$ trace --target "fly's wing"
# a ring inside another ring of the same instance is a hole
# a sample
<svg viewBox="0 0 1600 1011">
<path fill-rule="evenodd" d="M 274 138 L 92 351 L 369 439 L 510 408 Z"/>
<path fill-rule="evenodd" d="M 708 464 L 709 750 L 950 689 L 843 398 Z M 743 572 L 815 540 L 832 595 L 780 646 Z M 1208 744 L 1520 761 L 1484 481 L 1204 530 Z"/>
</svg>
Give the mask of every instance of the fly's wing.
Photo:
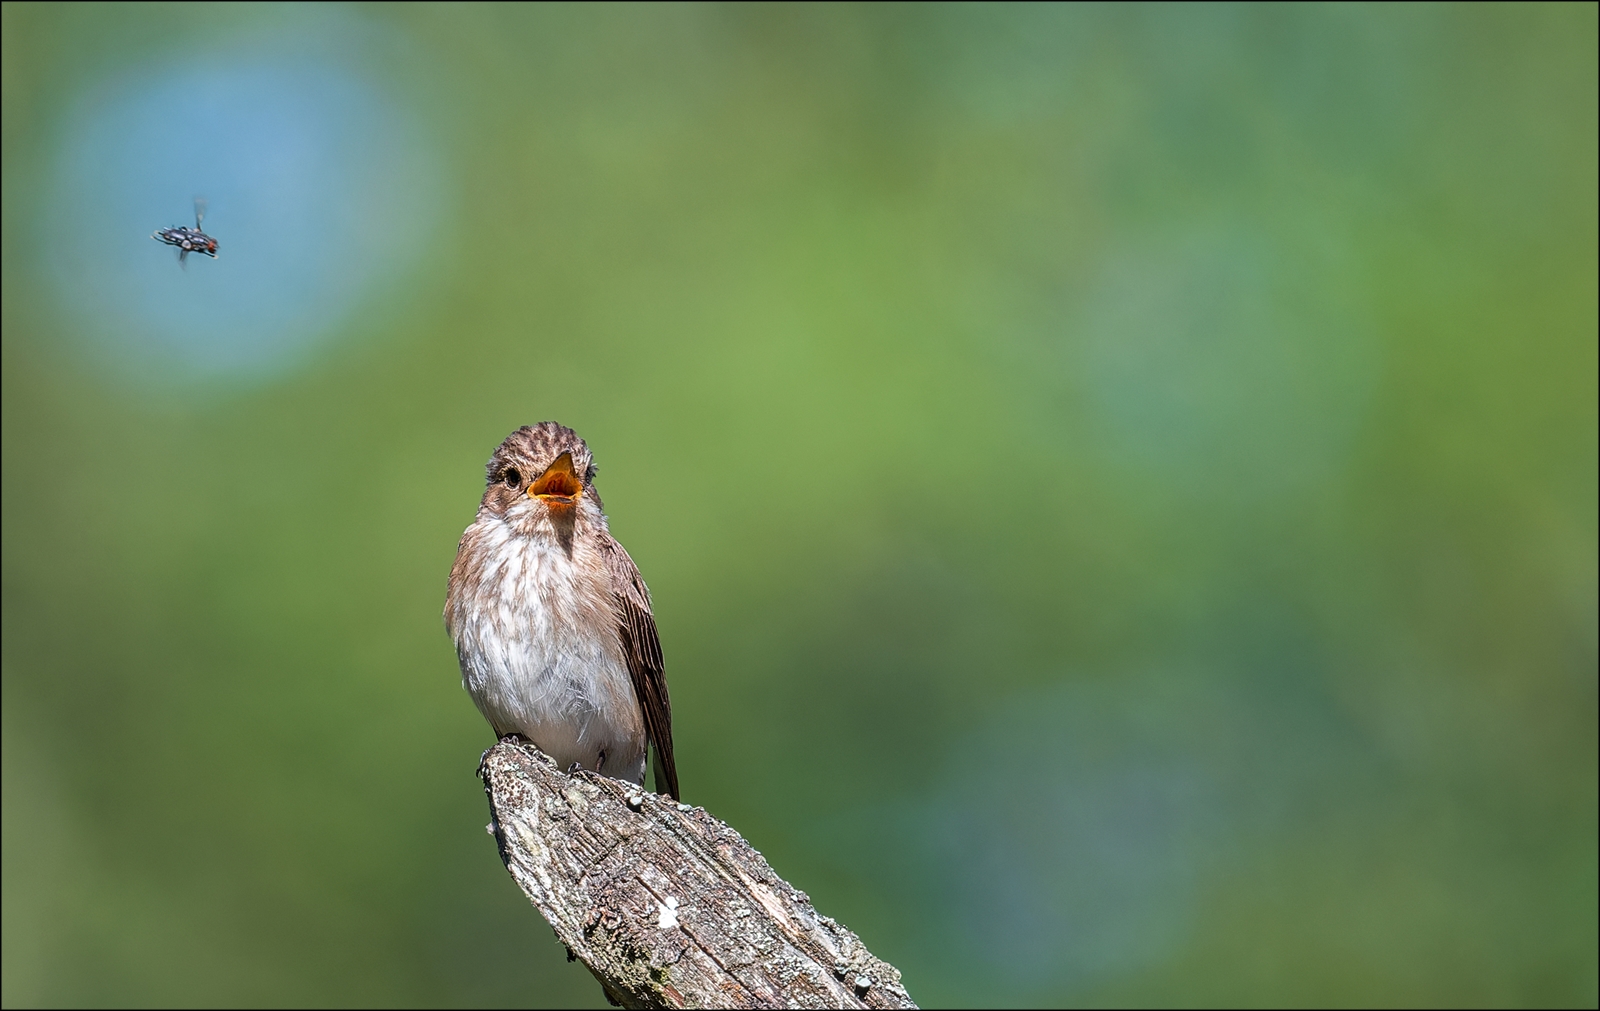
<svg viewBox="0 0 1600 1011">
<path fill-rule="evenodd" d="M 656 750 L 656 789 L 676 799 L 680 797 L 673 754 L 670 705 L 657 629 L 652 614 L 648 590 L 631 558 L 616 540 L 605 534 L 602 549 L 611 579 L 613 602 L 627 662 L 648 735 Z"/>
<path fill-rule="evenodd" d="M 202 225 L 207 207 L 207 201 L 203 198 L 195 198 L 196 231 L 202 231 Z"/>
</svg>

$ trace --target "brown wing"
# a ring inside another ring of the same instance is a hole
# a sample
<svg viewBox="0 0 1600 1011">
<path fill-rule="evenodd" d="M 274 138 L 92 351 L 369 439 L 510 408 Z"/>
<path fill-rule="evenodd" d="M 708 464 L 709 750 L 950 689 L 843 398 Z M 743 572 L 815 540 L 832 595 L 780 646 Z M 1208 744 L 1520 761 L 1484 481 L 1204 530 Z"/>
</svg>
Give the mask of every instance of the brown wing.
<svg viewBox="0 0 1600 1011">
<path fill-rule="evenodd" d="M 671 710 L 657 630 L 652 614 L 648 590 L 634 563 L 620 544 L 607 535 L 601 545 L 610 573 L 619 628 L 633 685 L 641 707 L 647 734 L 656 751 L 656 789 L 678 800 L 679 790 L 673 755 L 671 731 Z"/>
</svg>

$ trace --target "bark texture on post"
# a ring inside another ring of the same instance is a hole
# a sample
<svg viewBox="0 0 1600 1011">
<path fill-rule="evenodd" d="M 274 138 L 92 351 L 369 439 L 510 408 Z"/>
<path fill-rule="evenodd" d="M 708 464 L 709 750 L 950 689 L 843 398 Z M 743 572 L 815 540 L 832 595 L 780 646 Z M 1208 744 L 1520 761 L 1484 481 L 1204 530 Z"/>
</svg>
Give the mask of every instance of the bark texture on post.
<svg viewBox="0 0 1600 1011">
<path fill-rule="evenodd" d="M 738 833 L 706 812 L 616 780 L 585 773 L 568 776 L 533 746 L 504 740 L 485 755 L 481 771 L 494 820 L 491 826 L 508 871 L 576 958 L 583 960 L 613 1001 L 630 1008 L 914 1008 L 896 970 L 869 953 L 851 931 L 813 909 L 807 896 L 783 881 Z"/>
</svg>

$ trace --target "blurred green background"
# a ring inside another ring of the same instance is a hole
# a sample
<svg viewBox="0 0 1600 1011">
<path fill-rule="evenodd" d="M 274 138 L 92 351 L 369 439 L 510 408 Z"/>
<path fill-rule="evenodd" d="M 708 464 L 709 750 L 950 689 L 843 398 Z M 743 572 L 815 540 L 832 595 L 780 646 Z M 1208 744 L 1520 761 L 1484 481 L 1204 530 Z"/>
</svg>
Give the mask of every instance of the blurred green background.
<svg viewBox="0 0 1600 1011">
<path fill-rule="evenodd" d="M 474 513 L 489 452 L 515 426 L 554 417 L 594 447 L 613 526 L 652 586 L 669 671 L 684 796 L 734 824 L 790 880 L 898 967 L 921 1004 L 1596 1004 L 1597 7 L 423 6 L 69 5 L 4 5 L 3 448 L 4 1004 L 400 1004 L 605 1006 L 498 864 L 474 767 L 491 735 L 466 696 L 439 616 L 457 537 Z M 148 232 L 188 221 L 193 196 L 207 196 L 222 256 L 178 266 Z"/>
</svg>

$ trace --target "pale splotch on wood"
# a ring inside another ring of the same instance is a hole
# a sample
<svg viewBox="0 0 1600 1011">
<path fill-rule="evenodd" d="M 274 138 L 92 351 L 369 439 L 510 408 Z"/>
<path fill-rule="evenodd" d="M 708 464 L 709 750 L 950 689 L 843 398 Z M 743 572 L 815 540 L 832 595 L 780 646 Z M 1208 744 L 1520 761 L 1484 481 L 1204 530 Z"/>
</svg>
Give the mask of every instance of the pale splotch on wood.
<svg viewBox="0 0 1600 1011">
<path fill-rule="evenodd" d="M 533 746 L 507 739 L 486 753 L 481 770 L 493 817 L 491 825 L 508 871 L 572 953 L 590 969 L 613 1002 L 629 1008 L 914 1008 L 896 969 L 873 956 L 850 930 L 814 910 L 807 895 L 784 882 L 737 832 L 704 811 L 616 780 L 582 772 L 569 776 Z"/>
</svg>

